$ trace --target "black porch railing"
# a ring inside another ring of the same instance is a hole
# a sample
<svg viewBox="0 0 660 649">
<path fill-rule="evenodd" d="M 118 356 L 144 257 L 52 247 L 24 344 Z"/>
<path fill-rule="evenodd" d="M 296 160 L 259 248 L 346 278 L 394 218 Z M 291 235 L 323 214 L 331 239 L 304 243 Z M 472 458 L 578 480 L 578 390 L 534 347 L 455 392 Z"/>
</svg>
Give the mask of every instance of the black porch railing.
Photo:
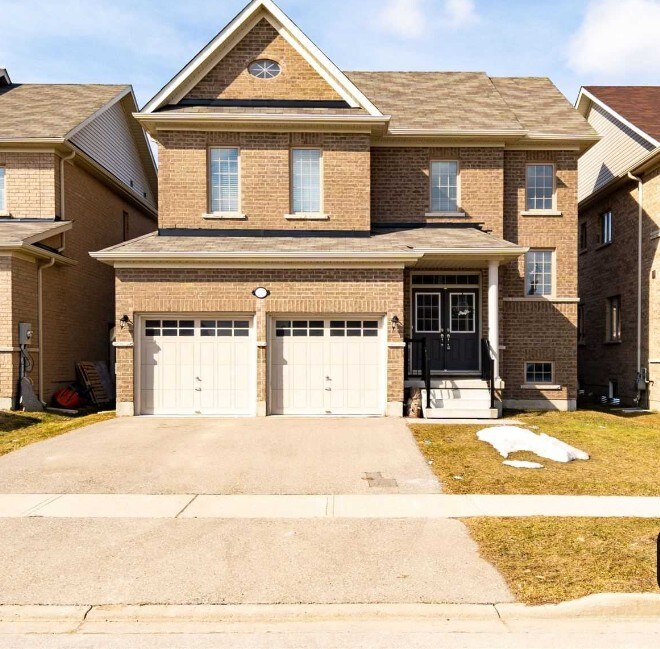
<svg viewBox="0 0 660 649">
<path fill-rule="evenodd" d="M 405 338 L 404 356 L 405 376 L 406 379 L 419 379 L 423 380 L 426 392 L 426 407 L 431 409 L 431 374 L 427 342 L 425 338 Z"/>
<path fill-rule="evenodd" d="M 495 409 L 495 370 L 495 357 L 488 339 L 484 338 L 481 341 L 482 374 L 482 380 L 487 381 L 489 387 L 490 397 L 490 408 Z"/>
</svg>

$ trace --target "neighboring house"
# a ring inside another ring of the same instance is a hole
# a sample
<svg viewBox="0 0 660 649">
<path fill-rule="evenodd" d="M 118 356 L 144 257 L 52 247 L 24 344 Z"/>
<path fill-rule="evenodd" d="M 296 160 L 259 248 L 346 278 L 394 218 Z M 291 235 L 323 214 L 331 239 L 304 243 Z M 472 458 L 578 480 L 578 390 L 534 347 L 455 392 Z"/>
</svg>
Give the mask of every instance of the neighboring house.
<svg viewBox="0 0 660 649">
<path fill-rule="evenodd" d="M 598 136 L 547 78 L 491 78 L 483 73 L 342 72 L 269 0 L 252 2 L 136 115 L 159 145 L 159 232 L 93 255 L 117 268 L 117 320 L 126 322 L 117 339 L 118 414 L 402 415 L 406 387 L 432 387 L 427 416 L 496 416 L 502 399 L 505 406 L 574 409 L 577 395 L 576 338 L 577 306 L 577 158 Z M 492 405 L 488 391 L 492 357 L 498 402 Z"/>
<path fill-rule="evenodd" d="M 592 398 L 606 398 L 611 402 L 660 408 L 660 256 L 657 251 L 660 240 L 660 86 L 589 86 L 581 89 L 576 106 L 603 138 L 579 159 L 579 282 L 580 308 L 579 376 L 585 395 Z"/>
<path fill-rule="evenodd" d="M 76 379 L 75 362 L 85 360 L 110 360 L 110 331 L 114 324 L 114 283 L 112 270 L 90 258 L 88 252 L 144 234 L 156 228 L 157 179 L 155 166 L 145 134 L 131 114 L 137 108 L 131 87 L 115 85 L 49 85 L 12 83 L 6 71 L 0 70 L 0 408 L 17 407 L 19 367 L 19 323 L 30 323 L 33 334 L 28 347 L 34 366 L 29 375 L 39 396 L 47 402 L 55 391 Z"/>
</svg>

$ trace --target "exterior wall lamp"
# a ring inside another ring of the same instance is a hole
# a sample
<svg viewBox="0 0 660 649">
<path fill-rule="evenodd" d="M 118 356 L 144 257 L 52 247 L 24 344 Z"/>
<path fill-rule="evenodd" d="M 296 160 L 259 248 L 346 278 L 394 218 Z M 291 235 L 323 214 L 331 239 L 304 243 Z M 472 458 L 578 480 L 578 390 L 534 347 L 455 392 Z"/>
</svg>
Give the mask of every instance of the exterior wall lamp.
<svg viewBox="0 0 660 649">
<path fill-rule="evenodd" d="M 124 314 L 119 320 L 121 329 L 124 329 L 127 324 L 133 324 L 130 319 L 128 315 Z"/>
<path fill-rule="evenodd" d="M 257 298 L 260 299 L 264 299 L 268 297 L 271 293 L 270 292 L 267 288 L 263 287 L 257 287 L 252 291 L 252 295 Z"/>
</svg>

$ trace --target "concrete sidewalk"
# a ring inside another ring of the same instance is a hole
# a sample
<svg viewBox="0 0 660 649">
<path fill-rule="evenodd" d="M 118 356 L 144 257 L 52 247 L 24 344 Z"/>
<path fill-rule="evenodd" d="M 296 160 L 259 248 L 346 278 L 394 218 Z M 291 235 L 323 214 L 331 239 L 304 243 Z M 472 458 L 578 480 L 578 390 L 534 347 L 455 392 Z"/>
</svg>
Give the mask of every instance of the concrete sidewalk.
<svg viewBox="0 0 660 649">
<path fill-rule="evenodd" d="M 202 495 L 188 494 L 158 495 L 136 494 L 0 494 L 0 518 L 21 518 L 30 517 L 53 518 L 222 519 L 447 519 L 451 518 L 551 516 L 562 517 L 623 517 L 660 518 L 660 497 L 513 495 L 378 494 L 370 495 L 353 494 L 341 495 Z"/>
</svg>

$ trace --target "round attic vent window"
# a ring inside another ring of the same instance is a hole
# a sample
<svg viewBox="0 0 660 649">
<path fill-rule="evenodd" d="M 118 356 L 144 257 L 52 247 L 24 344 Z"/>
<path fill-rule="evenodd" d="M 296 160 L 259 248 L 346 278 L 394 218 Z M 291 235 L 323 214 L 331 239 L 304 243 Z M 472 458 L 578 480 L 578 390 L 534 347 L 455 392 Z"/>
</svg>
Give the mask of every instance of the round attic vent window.
<svg viewBox="0 0 660 649">
<path fill-rule="evenodd" d="M 257 60 L 251 63 L 248 68 L 249 73 L 253 76 L 262 79 L 271 79 L 277 77 L 281 71 L 280 65 L 275 61 L 267 59 L 260 59 L 262 60 Z"/>
</svg>

